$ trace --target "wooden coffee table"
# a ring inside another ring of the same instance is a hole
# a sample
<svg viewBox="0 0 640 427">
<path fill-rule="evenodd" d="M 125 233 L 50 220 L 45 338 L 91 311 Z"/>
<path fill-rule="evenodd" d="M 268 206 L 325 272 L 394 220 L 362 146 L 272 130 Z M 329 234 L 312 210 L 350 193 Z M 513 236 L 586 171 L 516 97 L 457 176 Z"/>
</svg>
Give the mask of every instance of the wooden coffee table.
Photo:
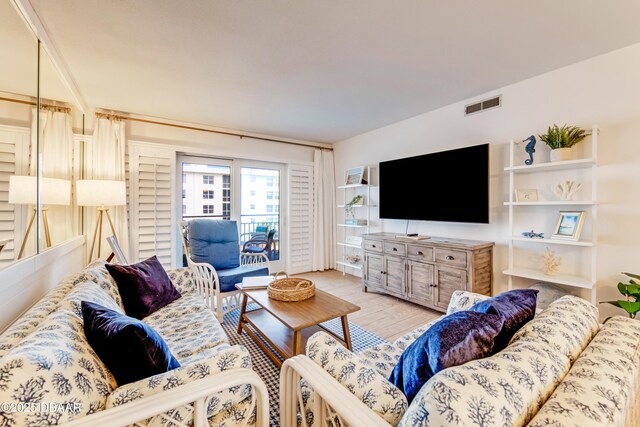
<svg viewBox="0 0 640 427">
<path fill-rule="evenodd" d="M 298 302 L 283 302 L 270 299 L 266 289 L 244 288 L 241 283 L 236 285 L 242 295 L 242 300 L 240 316 L 238 327 L 238 335 L 244 330 L 265 352 L 279 367 L 283 364 L 278 355 L 285 359 L 303 353 L 307 339 L 313 334 L 319 331 L 325 331 L 343 343 L 350 351 L 352 348 L 347 315 L 361 309 L 357 306 L 323 291 L 316 289 L 314 297 Z M 339 336 L 321 325 L 319 323 L 341 317 L 343 336 Z M 247 311 L 247 305 L 249 298 L 261 308 Z M 276 356 L 261 340 L 265 341 L 276 351 Z"/>
</svg>

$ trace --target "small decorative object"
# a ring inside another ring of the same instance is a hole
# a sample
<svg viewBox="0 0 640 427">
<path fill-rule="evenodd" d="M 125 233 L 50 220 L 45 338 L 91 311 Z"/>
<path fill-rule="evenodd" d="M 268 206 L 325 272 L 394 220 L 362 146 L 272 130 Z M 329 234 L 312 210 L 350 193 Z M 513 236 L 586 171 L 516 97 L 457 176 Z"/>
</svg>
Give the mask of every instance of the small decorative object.
<svg viewBox="0 0 640 427">
<path fill-rule="evenodd" d="M 521 142 L 527 142 L 527 145 L 525 147 L 525 152 L 529 155 L 529 159 L 526 159 L 525 162 L 526 165 L 532 165 L 534 162 L 533 153 L 535 153 L 536 138 L 533 134 L 529 137 Z"/>
<path fill-rule="evenodd" d="M 573 240 L 579 240 L 580 235 L 584 221 L 585 211 L 564 211 L 559 213 L 559 216 L 555 230 L 551 238 Z"/>
<path fill-rule="evenodd" d="M 533 230 L 525 232 L 523 232 L 521 233 L 523 237 L 532 238 L 539 238 L 543 239 L 544 237 L 544 233 L 537 233 Z"/>
<path fill-rule="evenodd" d="M 351 264 L 359 264 L 361 260 L 361 256 L 356 254 L 352 255 L 345 255 L 344 257 L 347 262 Z"/>
<path fill-rule="evenodd" d="M 367 220 L 365 219 L 345 218 L 345 223 L 346 225 L 361 226 L 366 226 L 367 224 Z"/>
<path fill-rule="evenodd" d="M 550 187 L 551 191 L 562 200 L 575 200 L 575 194 L 582 186 L 582 184 L 576 181 L 567 180 L 557 184 Z"/>
<path fill-rule="evenodd" d="M 636 280 L 640 280 L 640 275 L 625 272 L 621 273 L 629 278 L 629 283 L 619 282 L 617 286 L 620 293 L 624 296 L 625 300 L 605 301 L 600 303 L 607 303 L 621 308 L 629 314 L 629 317 L 635 319 L 638 312 L 640 312 L 640 283 Z M 609 316 L 603 323 L 610 319 Z"/>
<path fill-rule="evenodd" d="M 354 207 L 357 206 L 361 206 L 363 205 L 364 197 L 363 195 L 355 195 L 352 200 L 345 205 L 345 212 L 346 216 L 353 218 L 355 218 L 355 214 Z"/>
<path fill-rule="evenodd" d="M 515 192 L 515 198 L 517 202 L 533 202 L 538 201 L 538 193 L 536 189 L 516 189 Z"/>
<path fill-rule="evenodd" d="M 363 245 L 362 244 L 362 237 L 358 236 L 346 236 L 345 241 L 345 243 L 352 245 L 359 246 Z"/>
<path fill-rule="evenodd" d="M 367 181 L 365 175 L 365 166 L 359 166 L 346 170 L 345 183 L 346 185 L 367 184 Z"/>
<path fill-rule="evenodd" d="M 289 302 L 295 302 L 305 300 L 314 296 L 315 294 L 315 285 L 311 280 L 300 278 L 289 277 L 286 272 L 278 272 L 274 274 L 274 280 L 268 285 L 267 290 L 269 298 L 280 301 Z M 282 274 L 286 278 L 279 278 Z"/>
<path fill-rule="evenodd" d="M 540 140 L 544 142 L 551 148 L 550 161 L 552 162 L 568 160 L 572 160 L 574 157 L 572 147 L 584 139 L 587 135 L 586 131 L 578 127 L 565 125 L 560 128 L 555 124 L 549 127 L 547 133 L 543 135 L 539 135 Z"/>
<path fill-rule="evenodd" d="M 558 271 L 561 264 L 561 257 L 547 247 L 544 254 L 542 256 L 543 271 L 545 275 L 554 275 Z"/>
</svg>

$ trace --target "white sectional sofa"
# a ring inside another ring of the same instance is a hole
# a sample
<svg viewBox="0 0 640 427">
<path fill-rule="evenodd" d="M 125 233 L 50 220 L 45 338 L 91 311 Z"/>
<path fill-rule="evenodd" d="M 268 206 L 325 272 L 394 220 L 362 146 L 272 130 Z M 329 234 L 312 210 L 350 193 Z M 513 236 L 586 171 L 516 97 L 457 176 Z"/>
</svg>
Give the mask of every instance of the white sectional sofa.
<svg viewBox="0 0 640 427">
<path fill-rule="evenodd" d="M 321 332 L 308 339 L 306 356 L 298 356 L 286 361 L 281 372 L 281 425 L 326 426 L 396 426 L 407 427 L 430 426 L 556 426 L 640 426 L 640 321 L 618 316 L 611 319 L 604 325 L 598 323 L 598 309 L 585 300 L 569 295 L 557 300 L 518 331 L 505 349 L 495 355 L 441 371 L 431 378 L 421 389 L 409 406 L 403 393 L 387 380 L 403 350 L 440 318 L 400 338 L 393 343 L 379 345 L 356 354 L 349 351 L 328 335 Z M 457 291 L 452 297 L 447 314 L 469 308 L 475 303 L 488 297 Z"/>
<path fill-rule="evenodd" d="M 83 321 L 80 305 L 81 301 L 91 301 L 117 311 L 124 312 L 117 286 L 101 262 L 96 262 L 59 284 L 0 336 L 0 426 L 55 425 L 113 426 L 130 424 L 156 426 L 173 425 L 250 426 L 266 426 L 268 422 L 268 398 L 266 386 L 251 368 L 251 360 L 247 349 L 239 345 L 231 346 L 220 324 L 197 291 L 188 269 L 180 269 L 167 272 L 182 297 L 142 320 L 160 334 L 181 366 L 168 372 L 118 387 L 114 378 L 89 345 L 83 331 Z"/>
</svg>

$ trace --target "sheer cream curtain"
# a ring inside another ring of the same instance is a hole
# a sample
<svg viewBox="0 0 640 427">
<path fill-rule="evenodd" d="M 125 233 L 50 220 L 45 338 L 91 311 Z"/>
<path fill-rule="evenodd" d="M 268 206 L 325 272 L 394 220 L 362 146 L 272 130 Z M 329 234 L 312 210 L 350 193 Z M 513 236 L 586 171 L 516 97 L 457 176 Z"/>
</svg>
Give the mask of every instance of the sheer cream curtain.
<svg viewBox="0 0 640 427">
<path fill-rule="evenodd" d="M 312 271 L 322 271 L 335 268 L 336 221 L 335 202 L 335 190 L 334 157 L 332 151 L 316 149 L 314 153 L 314 206 L 312 252 Z"/>
<path fill-rule="evenodd" d="M 113 180 L 125 181 L 125 156 L 126 142 L 124 121 L 110 117 L 96 117 L 92 141 L 86 145 L 87 150 L 86 154 L 85 175 L 84 179 Z M 127 213 L 126 206 L 107 206 L 113 220 L 119 244 L 127 258 L 129 254 L 129 239 Z M 97 211 L 95 207 L 85 207 L 85 231 L 87 235 L 87 255 L 89 251 L 97 217 Z M 105 239 L 112 234 L 107 219 L 103 221 L 101 253 L 96 256 L 103 258 L 109 257 L 111 250 Z M 94 259 L 96 254 L 94 250 Z"/>
<path fill-rule="evenodd" d="M 55 107 L 49 107 L 41 106 L 40 117 L 40 156 L 38 156 L 36 140 L 37 130 L 36 122 L 37 110 L 32 108 L 30 167 L 30 176 L 36 176 L 37 166 L 37 159 L 41 159 L 42 177 L 65 179 L 71 181 L 73 177 L 73 141 L 72 118 L 68 112 L 60 111 Z M 42 206 L 48 209 L 47 213 L 52 245 L 61 243 L 74 236 L 77 225 L 77 216 L 72 206 Z M 28 245 L 35 247 L 35 242 L 28 242 Z M 44 233 L 41 234 L 44 244 Z M 40 248 L 46 248 L 42 244 Z"/>
</svg>

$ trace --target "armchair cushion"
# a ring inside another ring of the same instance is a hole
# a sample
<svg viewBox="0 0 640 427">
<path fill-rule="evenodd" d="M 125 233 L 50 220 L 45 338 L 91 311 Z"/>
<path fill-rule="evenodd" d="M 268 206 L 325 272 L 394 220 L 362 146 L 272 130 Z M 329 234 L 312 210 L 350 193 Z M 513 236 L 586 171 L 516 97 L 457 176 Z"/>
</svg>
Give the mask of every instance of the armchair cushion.
<svg viewBox="0 0 640 427">
<path fill-rule="evenodd" d="M 236 290 L 235 285 L 236 283 L 240 283 L 244 277 L 267 276 L 269 275 L 269 271 L 267 267 L 257 266 L 239 266 L 239 267 L 220 270 L 217 270 L 219 281 L 220 279 L 220 288 L 221 292 L 227 292 Z"/>
<path fill-rule="evenodd" d="M 155 255 L 144 261 L 130 265 L 124 265 L 106 264 L 107 269 L 116 282 L 122 299 L 126 314 L 140 320 L 181 297 L 162 266 Z"/>
<path fill-rule="evenodd" d="M 236 221 L 204 219 L 200 218 L 189 221 L 188 226 L 188 234 L 191 258 L 195 262 L 210 263 L 216 270 L 234 268 L 240 266 L 240 249 L 237 225 Z"/>
<path fill-rule="evenodd" d="M 126 384 L 177 368 L 181 365 L 176 361 L 162 337 L 150 327 L 138 320 L 91 302 L 83 301 L 82 306 L 85 334 L 89 343 L 114 376 L 119 386 Z"/>
</svg>

